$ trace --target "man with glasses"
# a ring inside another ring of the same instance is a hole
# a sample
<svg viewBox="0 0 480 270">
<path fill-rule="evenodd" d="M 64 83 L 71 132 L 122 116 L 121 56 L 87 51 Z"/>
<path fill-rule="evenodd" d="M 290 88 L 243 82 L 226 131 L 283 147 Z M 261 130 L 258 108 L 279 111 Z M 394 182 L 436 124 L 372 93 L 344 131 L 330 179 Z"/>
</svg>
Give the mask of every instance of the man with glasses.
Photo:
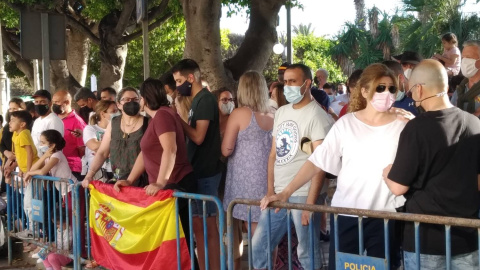
<svg viewBox="0 0 480 270">
<path fill-rule="evenodd" d="M 405 76 L 401 64 L 396 61 L 388 60 L 388 61 L 381 62 L 388 67 L 388 68 L 394 72 L 398 79 L 399 85 L 399 90 L 396 95 L 396 99 L 393 105 L 393 107 L 397 108 L 402 109 L 411 113 L 416 116 L 418 113 L 415 107 L 413 100 L 407 95 L 408 85 L 408 81 Z"/>
<path fill-rule="evenodd" d="M 412 97 L 417 107 L 423 108 L 425 112 L 407 123 L 399 138 L 398 148 L 394 162 L 384 169 L 383 176 L 386 183 L 392 193 L 398 196 L 404 194 L 406 199 L 405 208 L 408 213 L 435 215 L 474 219 L 478 218 L 479 201 L 478 194 L 479 187 L 478 183 L 479 161 L 478 153 L 480 130 L 480 119 L 451 105 L 448 96 L 448 77 L 445 69 L 437 60 L 424 60 L 415 68 L 410 79 Z M 420 268 L 425 269 L 445 269 L 446 265 L 445 230 L 444 225 L 420 224 Z M 453 227 L 451 231 L 451 262 L 454 269 L 478 269 L 479 265 L 477 252 L 478 246 L 476 229 Z M 415 231 L 413 222 L 406 222 L 403 237 L 404 263 L 405 269 L 418 269 L 415 253 Z"/>
</svg>

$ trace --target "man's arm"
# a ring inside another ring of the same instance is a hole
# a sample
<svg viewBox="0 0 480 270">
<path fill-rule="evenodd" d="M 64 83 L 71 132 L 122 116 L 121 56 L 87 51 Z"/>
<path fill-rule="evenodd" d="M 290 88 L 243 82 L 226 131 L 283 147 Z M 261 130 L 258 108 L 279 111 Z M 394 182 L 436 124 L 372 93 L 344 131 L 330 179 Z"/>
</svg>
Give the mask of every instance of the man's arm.
<svg viewBox="0 0 480 270">
<path fill-rule="evenodd" d="M 267 197 L 275 194 L 274 191 L 274 167 L 276 159 L 276 141 L 275 136 L 273 136 L 272 141 L 272 145 L 271 150 L 269 155 L 267 173 Z"/>
<path fill-rule="evenodd" d="M 389 164 L 383 171 L 383 177 L 386 184 L 392 193 L 397 196 L 400 196 L 404 194 L 409 190 L 409 186 L 405 186 L 398 183 L 388 178 L 388 175 L 392 167 L 392 164 Z"/>
<path fill-rule="evenodd" d="M 196 123 L 196 128 L 194 128 L 189 125 L 184 121 L 182 119 L 182 126 L 185 133 L 195 144 L 200 145 L 202 144 L 205 138 L 208 128 L 210 120 L 197 120 Z"/>
</svg>

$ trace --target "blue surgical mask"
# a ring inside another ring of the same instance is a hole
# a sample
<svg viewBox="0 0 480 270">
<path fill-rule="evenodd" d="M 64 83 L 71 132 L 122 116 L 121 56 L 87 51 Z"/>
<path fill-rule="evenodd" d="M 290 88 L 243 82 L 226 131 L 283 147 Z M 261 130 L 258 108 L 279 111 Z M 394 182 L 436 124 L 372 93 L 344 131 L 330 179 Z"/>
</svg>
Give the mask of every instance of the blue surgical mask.
<svg viewBox="0 0 480 270">
<path fill-rule="evenodd" d="M 399 101 L 403 99 L 405 95 L 405 92 L 403 91 L 399 91 L 397 92 L 396 101 Z"/>
<path fill-rule="evenodd" d="M 42 153 L 46 153 L 48 151 L 49 147 L 48 145 L 41 145 L 38 147 L 38 151 Z"/>
<path fill-rule="evenodd" d="M 330 102 L 331 104 L 334 100 L 334 95 L 328 95 Z"/>
<path fill-rule="evenodd" d="M 284 94 L 286 98 L 289 103 L 296 104 L 300 102 L 303 98 L 305 93 L 303 94 L 301 94 L 301 88 L 305 85 L 306 81 L 300 86 L 293 86 L 285 85 L 284 88 Z"/>
</svg>

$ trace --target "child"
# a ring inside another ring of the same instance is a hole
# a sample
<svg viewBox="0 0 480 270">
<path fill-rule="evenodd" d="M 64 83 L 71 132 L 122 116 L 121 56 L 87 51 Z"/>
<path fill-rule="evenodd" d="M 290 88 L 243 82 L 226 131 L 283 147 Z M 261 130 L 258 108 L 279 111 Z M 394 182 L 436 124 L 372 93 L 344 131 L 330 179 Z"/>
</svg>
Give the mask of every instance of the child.
<svg viewBox="0 0 480 270">
<path fill-rule="evenodd" d="M 443 62 L 446 69 L 449 77 L 456 76 L 460 72 L 461 62 L 460 64 L 461 59 L 460 55 L 461 55 L 459 48 L 457 47 L 458 43 L 456 35 L 452 33 L 447 33 L 442 36 L 442 44 L 444 48 L 444 51 L 442 55 L 438 54 L 434 54 L 433 58 Z"/>
<path fill-rule="evenodd" d="M 32 166 L 32 164 L 38 160 L 37 153 L 32 137 L 28 128 L 31 124 L 32 118 L 29 112 L 25 111 L 15 111 L 11 113 L 9 125 L 9 129 L 13 134 L 12 139 L 14 156 L 10 158 L 7 162 L 16 162 L 19 169 L 19 176 L 22 177 L 24 173 L 28 172 Z M 18 234 L 18 238 L 29 239 L 33 238 L 32 228 L 33 230 L 32 209 L 32 185 L 26 178 L 24 184 L 26 187 L 24 194 L 24 210 L 28 219 L 28 228 Z M 10 175 L 5 175 L 8 184 Z"/>
<path fill-rule="evenodd" d="M 62 216 L 62 224 L 60 221 L 60 217 L 57 216 L 58 221 L 52 220 L 56 225 L 57 229 L 56 234 L 56 241 L 52 244 L 52 248 L 50 254 L 44 247 L 36 254 L 31 257 L 38 258 L 37 263 L 43 262 L 46 270 L 61 270 L 63 265 L 64 266 L 70 263 L 72 259 L 68 257 L 61 254 L 56 253 L 57 250 L 69 250 L 72 244 L 73 237 L 71 228 L 68 227 L 66 221 L 66 209 L 63 209 Z"/>
</svg>

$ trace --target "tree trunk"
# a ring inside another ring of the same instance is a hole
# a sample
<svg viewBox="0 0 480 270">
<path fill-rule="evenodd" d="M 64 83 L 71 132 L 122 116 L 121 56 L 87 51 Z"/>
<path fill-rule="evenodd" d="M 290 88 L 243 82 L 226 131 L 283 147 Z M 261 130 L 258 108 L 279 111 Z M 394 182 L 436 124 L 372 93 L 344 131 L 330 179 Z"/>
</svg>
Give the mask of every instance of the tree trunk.
<svg viewBox="0 0 480 270">
<path fill-rule="evenodd" d="M 70 28 L 68 32 L 67 39 L 67 66 L 70 73 L 77 81 L 80 85 L 84 86 L 85 84 L 87 73 L 89 52 L 90 48 L 90 43 L 88 39 L 85 35 L 73 28 Z"/>
<path fill-rule="evenodd" d="M 228 74 L 223 64 L 221 56 L 220 35 L 221 0 L 182 0 L 183 11 L 186 23 L 186 41 L 184 53 L 184 58 L 190 58 L 196 61 L 201 68 L 202 78 L 208 82 L 213 91 L 221 87 L 231 87 L 234 83 L 231 74 Z"/>
<path fill-rule="evenodd" d="M 20 54 L 20 49 L 18 45 L 12 40 L 11 36 L 12 34 L 6 31 L 3 25 L 1 29 L 2 33 L 2 42 L 3 48 L 7 53 L 15 62 L 18 69 L 23 72 L 28 80 L 30 85 L 33 86 L 34 82 L 33 67 L 30 60 L 23 59 Z"/>
<path fill-rule="evenodd" d="M 355 22 L 359 29 L 365 30 L 366 23 L 365 8 L 365 1 L 363 0 L 354 0 L 355 7 L 356 11 L 356 20 Z"/>
<path fill-rule="evenodd" d="M 52 60 L 50 63 L 51 72 L 50 81 L 51 88 L 51 92 L 54 93 L 60 90 L 67 90 L 73 97 L 78 90 L 82 87 L 74 77 L 73 77 L 68 68 L 67 60 Z"/>
<path fill-rule="evenodd" d="M 214 90 L 224 86 L 232 88 L 243 73 L 248 70 L 256 70 L 262 72 L 272 52 L 273 45 L 277 39 L 276 28 L 277 17 L 280 8 L 287 0 L 252 0 L 250 5 L 250 22 L 249 27 L 245 35 L 245 39 L 235 55 L 224 63 L 222 64 L 220 44 L 220 29 L 219 24 L 221 13 L 221 0 L 182 0 L 183 11 L 187 27 L 186 36 L 186 44 L 184 53 L 184 57 L 194 59 L 200 65 L 203 78 L 208 81 L 212 90 Z"/>
<path fill-rule="evenodd" d="M 273 46 L 277 39 L 276 25 L 279 11 L 281 6 L 285 4 L 286 0 L 251 0 L 250 15 L 250 21 L 249 26 L 245 34 L 245 38 L 235 56 L 226 61 L 225 65 L 231 72 L 235 80 L 238 80 L 243 73 L 248 70 L 254 70 L 262 72 L 267 62 L 271 55 Z"/>
<path fill-rule="evenodd" d="M 119 15 L 117 12 L 113 12 L 103 18 L 99 24 L 100 48 L 100 61 L 101 59 L 100 77 L 98 85 L 98 89 L 102 89 L 106 87 L 112 87 L 115 89 L 119 90 L 123 87 L 122 82 L 126 60 L 128 50 L 126 45 L 121 41 L 123 34 L 119 35 L 114 31 L 119 19 Z"/>
</svg>

